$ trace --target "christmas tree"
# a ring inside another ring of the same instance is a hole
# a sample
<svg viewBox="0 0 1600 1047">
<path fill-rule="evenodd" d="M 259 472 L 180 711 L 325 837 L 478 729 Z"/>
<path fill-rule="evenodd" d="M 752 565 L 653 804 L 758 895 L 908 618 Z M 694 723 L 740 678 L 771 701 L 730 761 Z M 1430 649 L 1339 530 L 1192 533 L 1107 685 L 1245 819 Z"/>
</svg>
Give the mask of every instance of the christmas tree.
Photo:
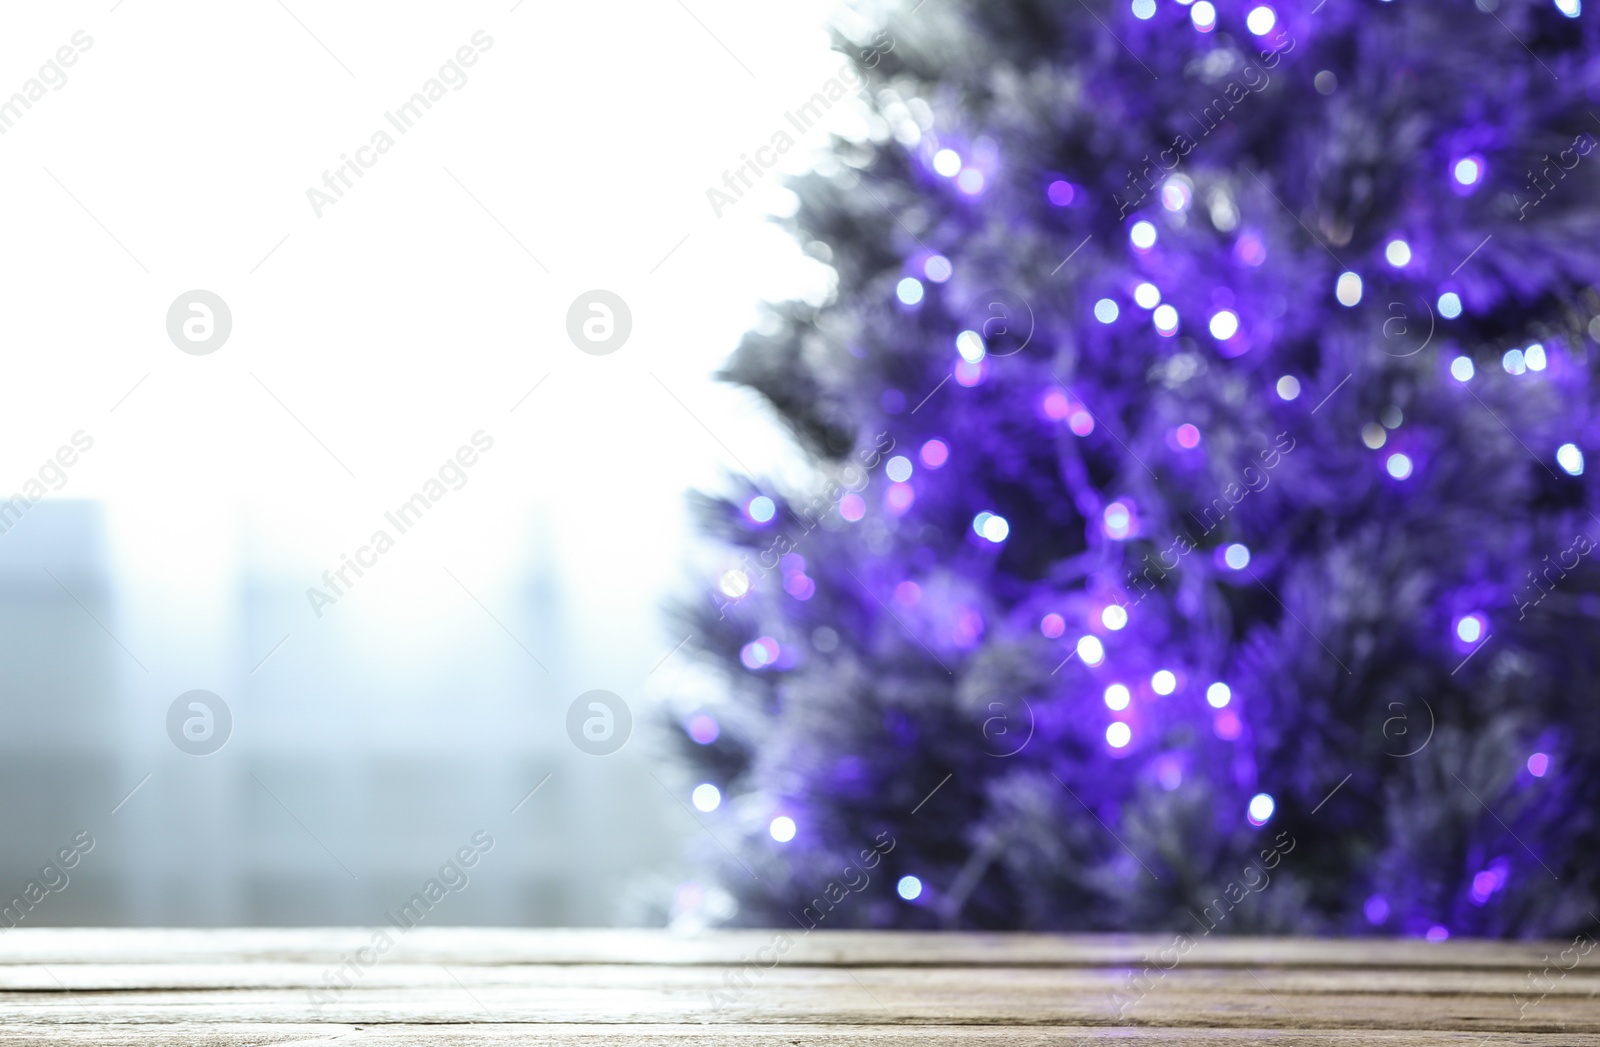
<svg viewBox="0 0 1600 1047">
<path fill-rule="evenodd" d="M 739 347 L 724 376 L 763 395 L 817 467 L 815 485 L 758 481 L 700 505 L 718 556 L 691 616 L 720 684 L 675 709 L 697 779 L 716 786 L 703 858 L 747 925 L 995 928 L 1512 936 L 1568 934 L 1596 923 L 1600 743 L 1595 546 L 1600 536 L 1583 457 L 1597 437 L 1592 386 L 1600 312 L 1600 40 L 1576 0 L 1282 0 L 1243 4 L 1157 0 L 934 0 L 870 14 L 874 33 L 837 39 L 865 78 L 872 139 L 836 142 L 829 162 L 796 182 L 795 236 L 838 276 L 827 304 L 783 303 Z"/>
</svg>

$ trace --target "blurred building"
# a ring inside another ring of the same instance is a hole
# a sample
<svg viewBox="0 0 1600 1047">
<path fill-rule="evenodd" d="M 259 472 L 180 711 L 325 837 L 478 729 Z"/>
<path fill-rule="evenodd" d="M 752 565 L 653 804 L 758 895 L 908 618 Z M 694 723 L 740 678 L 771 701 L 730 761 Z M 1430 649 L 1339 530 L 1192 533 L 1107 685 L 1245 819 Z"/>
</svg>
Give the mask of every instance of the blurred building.
<svg viewBox="0 0 1600 1047">
<path fill-rule="evenodd" d="M 142 576 L 119 563 L 98 503 L 46 500 L 0 538 L 0 893 L 12 899 L 82 830 L 95 841 L 61 888 L 31 907 L 23 925 L 380 924 L 482 831 L 495 844 L 426 918 L 440 924 L 603 925 L 664 905 L 681 837 L 695 826 L 657 778 L 672 782 L 653 762 L 652 716 L 642 700 L 644 673 L 591 646 L 584 628 L 573 628 L 562 580 L 546 556 L 494 579 L 442 579 L 441 595 L 400 628 L 376 635 L 357 598 L 314 617 L 304 591 L 322 567 L 286 570 L 243 539 L 224 555 L 176 542 L 184 570 Z M 565 734 L 567 706 L 591 686 L 616 689 L 634 706 L 634 735 L 621 751 L 603 758 L 580 753 Z M 217 694 L 233 722 L 225 745 L 207 756 L 182 752 L 168 733 L 168 707 L 194 688 Z M 619 676 L 590 675 L 609 661 Z M 393 584 L 414 584 L 394 566 Z M 384 592 L 364 594 L 375 609 Z"/>
</svg>

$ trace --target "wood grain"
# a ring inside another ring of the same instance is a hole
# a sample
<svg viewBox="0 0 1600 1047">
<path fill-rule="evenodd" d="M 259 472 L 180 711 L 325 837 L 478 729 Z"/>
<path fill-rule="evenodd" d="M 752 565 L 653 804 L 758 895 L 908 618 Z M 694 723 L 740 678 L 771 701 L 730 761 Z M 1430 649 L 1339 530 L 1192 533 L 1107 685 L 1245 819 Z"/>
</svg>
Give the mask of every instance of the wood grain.
<svg viewBox="0 0 1600 1047">
<path fill-rule="evenodd" d="M 402 934 L 391 927 L 389 951 L 356 953 L 373 941 L 373 928 L 211 930 L 16 929 L 0 936 L 0 1040 L 8 1043 L 189 1044 L 371 1042 L 615 1044 L 1074 1043 L 1111 1039 L 1120 1044 L 1380 1044 L 1387 1045 L 1600 1044 L 1600 949 L 1579 957 L 1570 944 L 1207 938 L 1179 959 L 1170 936 L 1085 936 L 749 931 L 687 936 L 662 932 L 420 928 Z M 1170 971 L 1149 966 L 1164 953 Z"/>
</svg>

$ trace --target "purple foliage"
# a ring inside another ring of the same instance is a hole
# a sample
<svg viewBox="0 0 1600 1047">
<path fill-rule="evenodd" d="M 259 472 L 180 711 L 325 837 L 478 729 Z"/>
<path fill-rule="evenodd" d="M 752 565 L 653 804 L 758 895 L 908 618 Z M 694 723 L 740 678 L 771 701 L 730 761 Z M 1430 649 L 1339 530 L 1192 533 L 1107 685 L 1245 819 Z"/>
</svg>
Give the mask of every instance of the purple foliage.
<svg viewBox="0 0 1600 1047">
<path fill-rule="evenodd" d="M 681 712 L 714 716 L 721 733 L 685 751 L 729 801 L 708 817 L 707 865 L 741 903 L 735 922 L 775 925 L 1278 931 L 1428 935 L 1555 935 L 1595 922 L 1600 739 L 1594 495 L 1580 456 L 1598 441 L 1592 385 L 1600 326 L 1600 42 L 1593 11 L 1571 19 L 1549 0 L 1299 0 L 1271 3 L 1272 26 L 1248 4 L 1181 6 L 1173 0 L 935 0 L 884 18 L 878 38 L 839 46 L 859 58 L 877 136 L 834 146 L 837 162 L 797 182 L 796 235 L 839 274 L 838 295 L 820 309 L 790 301 L 741 345 L 725 376 L 764 395 L 827 479 L 804 491 L 772 484 L 701 504 L 721 552 L 708 600 L 687 611 L 726 684 Z M 871 857 L 870 884 L 832 899 L 841 864 Z M 776 502 L 767 523 L 745 511 L 758 493 Z M 787 843 L 767 831 L 779 813 L 798 826 Z M 924 885 L 909 901 L 894 890 L 903 875 Z M 922 285 L 914 305 L 896 290 L 909 277 Z"/>
</svg>

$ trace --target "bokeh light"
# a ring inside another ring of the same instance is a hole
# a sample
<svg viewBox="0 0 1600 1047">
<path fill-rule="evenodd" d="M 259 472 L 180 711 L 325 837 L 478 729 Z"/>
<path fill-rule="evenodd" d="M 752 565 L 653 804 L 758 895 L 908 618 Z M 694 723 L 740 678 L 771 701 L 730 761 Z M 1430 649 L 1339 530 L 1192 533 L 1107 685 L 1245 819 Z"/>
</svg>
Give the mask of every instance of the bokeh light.
<svg viewBox="0 0 1600 1047">
<path fill-rule="evenodd" d="M 1115 540 L 1126 540 L 1133 532 L 1133 519 L 1131 509 L 1121 501 L 1114 501 L 1104 509 L 1102 527 L 1106 535 Z"/>
<path fill-rule="evenodd" d="M 1561 445 L 1556 452 L 1556 459 L 1559 466 L 1568 474 L 1574 476 L 1582 475 L 1584 471 L 1585 461 L 1583 453 L 1575 444 L 1569 442 Z"/>
<path fill-rule="evenodd" d="M 1340 274 L 1336 282 L 1335 293 L 1339 303 L 1347 307 L 1353 307 L 1361 301 L 1363 292 L 1363 283 L 1361 277 L 1353 272 L 1347 271 Z"/>
<path fill-rule="evenodd" d="M 1252 825 L 1260 826 L 1266 823 L 1272 816 L 1275 810 L 1275 799 L 1270 795 L 1263 792 L 1252 797 L 1248 804 L 1247 815 L 1249 821 Z"/>
<path fill-rule="evenodd" d="M 982 360 L 986 354 L 986 348 L 982 338 L 977 332 L 970 330 L 965 330 L 956 335 L 955 344 L 958 352 L 962 358 L 970 363 L 976 363 Z"/>
<path fill-rule="evenodd" d="M 717 721 L 708 714 L 701 713 L 691 716 L 687 725 L 687 731 L 692 740 L 700 745 L 709 745 L 716 741 L 720 734 L 720 727 Z"/>
<path fill-rule="evenodd" d="M 975 515 L 973 522 L 973 529 L 981 537 L 993 543 L 1001 543 L 1008 537 L 1010 529 L 1008 521 L 999 515 L 985 511 Z"/>
<path fill-rule="evenodd" d="M 1226 683 L 1218 681 L 1209 685 L 1206 691 L 1206 700 L 1211 707 L 1220 709 L 1226 707 L 1231 700 L 1231 690 Z"/>
<path fill-rule="evenodd" d="M 1230 310 L 1221 310 L 1212 316 L 1208 324 L 1208 328 L 1213 337 L 1221 341 L 1225 341 L 1232 338 L 1239 331 L 1239 321 L 1237 315 Z"/>
<path fill-rule="evenodd" d="M 772 819 L 769 825 L 769 833 L 772 839 L 781 843 L 787 843 L 795 837 L 797 829 L 796 823 L 789 816 L 781 815 Z"/>
<path fill-rule="evenodd" d="M 691 798 L 696 809 L 705 813 L 713 811 L 719 807 L 722 799 L 720 791 L 715 785 L 708 783 L 702 783 L 694 788 Z"/>
<path fill-rule="evenodd" d="M 1458 618 L 1454 624 L 1454 631 L 1459 640 L 1467 644 L 1475 644 L 1483 637 L 1486 626 L 1486 620 L 1481 614 L 1473 613 Z"/>
</svg>

